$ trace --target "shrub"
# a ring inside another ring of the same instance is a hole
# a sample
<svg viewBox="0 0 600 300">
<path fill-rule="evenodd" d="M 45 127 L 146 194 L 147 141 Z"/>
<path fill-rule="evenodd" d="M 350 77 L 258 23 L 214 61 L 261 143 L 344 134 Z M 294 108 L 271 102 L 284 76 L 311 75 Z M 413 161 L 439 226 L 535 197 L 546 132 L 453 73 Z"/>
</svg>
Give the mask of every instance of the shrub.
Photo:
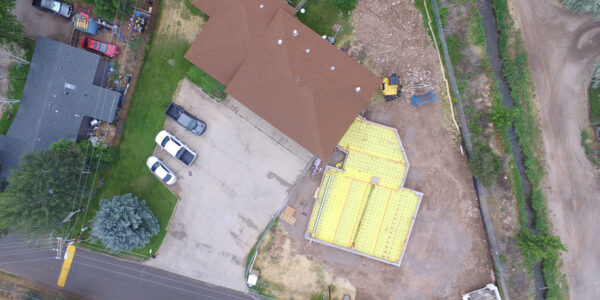
<svg viewBox="0 0 600 300">
<path fill-rule="evenodd" d="M 485 144 L 478 144 L 474 146 L 473 153 L 472 157 L 468 160 L 468 165 L 472 173 L 486 186 L 492 186 L 495 182 L 502 167 L 502 163 L 498 156 Z"/>
<path fill-rule="evenodd" d="M 151 238 L 160 232 L 160 227 L 156 218 L 150 209 L 146 206 L 145 201 L 138 201 L 138 197 L 134 197 L 130 194 L 125 195 L 115 196 L 110 199 L 102 199 L 100 202 L 100 208 L 92 221 L 92 236 L 101 240 L 103 244 L 113 251 L 129 251 L 135 248 L 142 248 L 149 243 Z"/>
<path fill-rule="evenodd" d="M 336 4 L 339 9 L 344 13 L 349 13 L 354 10 L 357 2 L 357 0 L 336 0 Z"/>
<path fill-rule="evenodd" d="M 562 243 L 558 237 L 546 234 L 542 234 L 534 235 L 530 230 L 521 230 L 517 237 L 517 244 L 523 253 L 523 256 L 528 263 L 532 265 L 543 259 L 555 257 L 559 257 L 560 251 L 567 251 L 566 246 Z"/>
<path fill-rule="evenodd" d="M 598 57 L 596 61 L 595 69 L 592 80 L 592 88 L 595 89 L 600 88 L 600 57 Z"/>
</svg>

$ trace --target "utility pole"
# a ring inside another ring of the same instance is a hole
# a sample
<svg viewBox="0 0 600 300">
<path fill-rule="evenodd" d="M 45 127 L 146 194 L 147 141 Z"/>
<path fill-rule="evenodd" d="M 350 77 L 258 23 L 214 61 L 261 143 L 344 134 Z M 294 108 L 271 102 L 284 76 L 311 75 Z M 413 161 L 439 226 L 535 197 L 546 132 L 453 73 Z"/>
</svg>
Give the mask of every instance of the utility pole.
<svg viewBox="0 0 600 300">
<path fill-rule="evenodd" d="M 56 259 L 60 259 L 62 258 L 61 253 L 62 255 L 62 239 L 61 237 L 57 237 L 56 240 L 57 244 L 55 248 L 51 249 L 56 251 L 56 255 L 55 257 Z"/>
</svg>

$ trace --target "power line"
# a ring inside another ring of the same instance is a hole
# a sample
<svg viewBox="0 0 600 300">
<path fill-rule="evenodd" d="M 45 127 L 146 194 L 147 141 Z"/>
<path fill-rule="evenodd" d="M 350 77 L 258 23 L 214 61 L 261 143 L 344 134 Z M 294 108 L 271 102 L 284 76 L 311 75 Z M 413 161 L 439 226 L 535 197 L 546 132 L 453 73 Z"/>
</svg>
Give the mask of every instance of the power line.
<svg viewBox="0 0 600 300">
<path fill-rule="evenodd" d="M 46 258 L 30 259 L 15 261 L 0 263 L 0 265 L 6 265 L 19 263 L 30 262 L 40 261 L 47 260 L 55 260 L 55 257 L 49 257 L 51 258 Z"/>
<path fill-rule="evenodd" d="M 48 251 L 52 250 L 48 248 L 41 248 L 39 249 L 29 250 L 25 251 L 21 249 L 15 252 L 16 251 L 11 251 L 15 253 L 12 253 L 2 254 L 2 252 L 0 252 L 0 257 L 18 255 L 31 254 L 41 252 Z"/>
<path fill-rule="evenodd" d="M 147 279 L 140 276 L 133 275 L 122 272 L 93 265 L 80 262 L 73 262 L 75 263 L 84 266 L 120 275 L 127 277 L 133 278 L 150 283 L 153 285 L 160 285 L 169 288 L 175 289 L 192 294 L 201 296 L 205 298 L 216 299 L 223 299 L 204 294 L 184 288 L 176 286 L 172 284 L 164 283 L 159 281 Z M 143 274 L 147 276 L 149 275 L 181 284 L 193 287 L 201 290 L 208 291 L 219 294 L 225 296 L 229 299 L 245 299 L 247 298 L 235 295 L 224 293 L 220 291 L 207 288 L 197 285 L 187 283 L 148 273 Z"/>
<path fill-rule="evenodd" d="M 111 271 L 117 268 L 121 268 L 130 271 L 138 273 L 143 273 L 147 276 L 151 276 L 160 279 L 192 287 L 199 288 L 205 290 L 209 290 L 213 291 L 212 289 L 203 287 L 198 285 L 170 278 L 164 276 L 151 273 L 144 272 L 144 270 L 140 270 L 128 267 L 118 264 L 108 262 L 98 259 L 87 256 L 83 252 L 78 255 L 78 257 L 89 260 L 94 261 L 111 266 Z M 123 274 L 123 272 L 115 271 L 116 272 Z M 144 267 L 144 265 L 139 264 L 139 266 Z M 132 264 L 136 264 L 131 262 L 130 262 Z M 226 295 L 228 294 L 220 293 Z M 97 267 L 100 268 L 102 267 Z"/>
<path fill-rule="evenodd" d="M 108 96 L 108 90 L 106 89 L 98 93 L 98 97 L 96 102 L 96 106 L 94 114 L 98 111 L 98 105 L 99 105 L 102 92 L 104 92 L 104 96 L 101 114 L 101 116 L 104 112 L 106 99 Z M 104 148 L 101 145 L 100 153 L 98 159 L 98 163 L 95 170 L 94 179 L 91 186 L 90 190 L 90 194 L 89 198 L 91 198 L 93 192 L 95 187 L 95 181 Z M 65 236 L 65 241 L 69 238 L 76 228 L 78 223 L 78 215 L 74 221 L 70 230 L 68 225 L 67 228 L 67 232 Z M 78 205 L 80 208 L 83 201 L 88 178 L 89 178 L 89 172 L 86 172 L 85 180 Z M 87 211 L 89 207 L 90 199 L 88 199 L 81 227 L 85 226 L 85 219 L 87 216 Z M 97 147 L 93 147 L 87 170 L 90 170 L 94 156 L 95 148 Z M 119 9 L 121 6 L 123 0 L 120 0 L 115 13 L 115 18 L 118 18 Z M 86 156 L 91 143 L 89 141 L 86 147 Z M 108 64 L 104 64 L 103 74 L 105 74 Z M 126 10 L 123 7 L 121 21 Z M 82 169 L 79 181 L 80 183 L 83 173 L 83 166 Z M 110 42 L 113 43 L 115 37 L 114 33 Z M 79 192 L 79 182 L 77 190 L 76 197 Z M 85 166 L 85 156 L 83 164 Z M 127 0 L 125 0 L 125 4 L 127 4 Z M 80 230 L 79 236 L 81 236 L 81 232 Z M 74 204 L 76 198 L 74 198 Z"/>
</svg>

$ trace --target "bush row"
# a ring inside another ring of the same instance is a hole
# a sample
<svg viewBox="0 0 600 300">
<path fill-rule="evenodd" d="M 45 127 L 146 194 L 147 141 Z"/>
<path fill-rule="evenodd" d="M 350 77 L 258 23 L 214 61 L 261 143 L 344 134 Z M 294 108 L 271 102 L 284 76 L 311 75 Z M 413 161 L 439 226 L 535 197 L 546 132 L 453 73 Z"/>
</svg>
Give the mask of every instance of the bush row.
<svg viewBox="0 0 600 300">
<path fill-rule="evenodd" d="M 528 58 L 519 32 L 514 29 L 514 23 L 510 15 L 507 0 L 492 0 L 494 8 L 499 36 L 498 44 L 501 57 L 504 63 L 503 74 L 508 85 L 515 104 L 512 115 L 513 125 L 522 150 L 527 179 L 531 183 L 532 193 L 530 198 L 534 225 L 539 234 L 534 236 L 528 225 L 527 219 L 520 216 L 521 230 L 517 237 L 518 243 L 525 259 L 531 265 L 542 261 L 544 279 L 548 288 L 546 294 L 546 299 L 561 299 L 566 298 L 568 289 L 563 275 L 559 272 L 560 258 L 560 253 L 567 250 L 557 237 L 552 235 L 548 226 L 547 209 L 541 183 L 544 173 L 542 162 L 539 157 L 543 155 L 535 113 L 532 94 L 533 88 L 528 63 Z M 520 181 L 513 171 L 513 187 L 519 190 Z M 525 198 L 517 195 L 519 206 L 524 205 Z M 526 212 L 519 209 L 520 214 Z"/>
</svg>

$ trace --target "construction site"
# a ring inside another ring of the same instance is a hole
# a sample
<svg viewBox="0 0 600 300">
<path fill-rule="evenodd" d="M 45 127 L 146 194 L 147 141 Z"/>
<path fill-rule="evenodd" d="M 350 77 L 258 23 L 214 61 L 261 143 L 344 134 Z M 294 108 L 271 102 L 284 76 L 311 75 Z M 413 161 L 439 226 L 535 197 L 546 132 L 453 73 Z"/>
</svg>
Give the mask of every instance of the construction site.
<svg viewBox="0 0 600 300">
<path fill-rule="evenodd" d="M 316 193 L 317 197 L 307 231 L 307 239 L 323 243 L 355 253 L 399 266 L 423 194 L 403 188 L 409 165 L 397 132 L 395 129 L 357 118 L 340 142 L 337 148 L 345 153 L 346 157 L 339 167 L 326 166 L 322 182 Z"/>
<path fill-rule="evenodd" d="M 255 289 L 263 294 L 279 298 L 316 297 L 335 299 L 345 294 L 357 299 L 441 299 L 460 296 L 495 281 L 486 238 L 471 177 L 460 144 L 460 137 L 452 116 L 452 104 L 448 95 L 436 50 L 423 25 L 427 23 L 413 4 L 408 2 L 388 3 L 372 0 L 358 1 L 351 19 L 353 29 L 338 36 L 339 42 L 348 55 L 379 77 L 379 88 L 345 132 L 332 155 L 313 165 L 308 174 L 297 183 L 278 222 L 262 238 L 252 270 L 257 279 Z M 308 15 L 314 7 L 309 0 L 305 6 Z"/>
</svg>

